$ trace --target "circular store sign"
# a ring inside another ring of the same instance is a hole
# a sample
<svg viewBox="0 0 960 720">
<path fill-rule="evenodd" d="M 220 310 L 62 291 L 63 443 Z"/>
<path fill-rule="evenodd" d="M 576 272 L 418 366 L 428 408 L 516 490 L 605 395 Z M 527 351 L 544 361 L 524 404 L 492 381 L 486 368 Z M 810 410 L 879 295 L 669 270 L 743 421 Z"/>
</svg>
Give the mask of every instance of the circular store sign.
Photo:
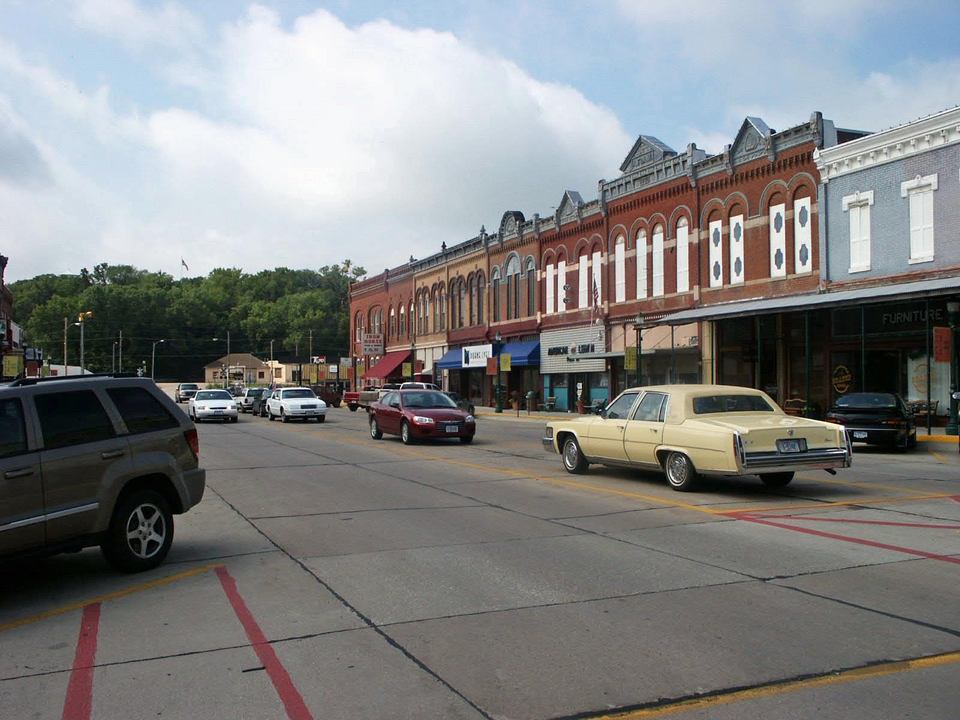
<svg viewBox="0 0 960 720">
<path fill-rule="evenodd" d="M 850 370 L 845 365 L 839 365 L 834 368 L 832 375 L 832 382 L 834 390 L 839 394 L 845 394 L 849 390 L 853 380 L 853 376 Z"/>
</svg>

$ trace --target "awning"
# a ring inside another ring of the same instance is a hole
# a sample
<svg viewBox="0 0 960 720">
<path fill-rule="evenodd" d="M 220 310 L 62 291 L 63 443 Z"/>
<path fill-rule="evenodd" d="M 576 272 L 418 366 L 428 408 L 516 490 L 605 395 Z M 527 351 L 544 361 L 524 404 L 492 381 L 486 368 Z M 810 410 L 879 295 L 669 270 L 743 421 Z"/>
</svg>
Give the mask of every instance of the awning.
<svg viewBox="0 0 960 720">
<path fill-rule="evenodd" d="M 365 373 L 364 377 L 369 378 L 386 379 L 396 374 L 397 368 L 410 357 L 410 350 L 401 350 L 397 351 L 389 352 L 383 356 L 377 364 Z"/>
<path fill-rule="evenodd" d="M 462 349 L 459 348 L 455 349 L 451 349 L 440 358 L 435 364 L 435 368 L 442 370 L 462 369 L 462 357 L 463 353 Z"/>
<path fill-rule="evenodd" d="M 656 324 L 681 325 L 696 321 L 738 317 L 749 317 L 760 315 L 868 303 L 872 304 L 905 299 L 916 300 L 960 291 L 960 276 L 936 279 L 833 292 L 759 299 L 715 305 L 677 312 L 659 319 Z"/>
<path fill-rule="evenodd" d="M 540 341 L 527 341 L 525 342 L 511 342 L 504 344 L 501 350 L 501 354 L 509 354 L 511 357 L 511 366 L 519 366 L 540 365 Z"/>
</svg>

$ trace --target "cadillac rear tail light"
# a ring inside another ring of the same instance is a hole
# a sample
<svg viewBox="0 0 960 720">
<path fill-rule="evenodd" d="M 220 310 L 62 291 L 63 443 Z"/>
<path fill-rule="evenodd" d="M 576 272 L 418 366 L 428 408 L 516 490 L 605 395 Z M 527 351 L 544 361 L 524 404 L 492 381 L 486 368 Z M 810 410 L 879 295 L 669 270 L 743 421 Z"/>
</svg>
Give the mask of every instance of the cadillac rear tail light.
<svg viewBox="0 0 960 720">
<path fill-rule="evenodd" d="M 195 458 L 199 459 L 199 440 L 197 431 L 194 427 L 184 432 L 184 437 L 189 447 Z"/>
</svg>

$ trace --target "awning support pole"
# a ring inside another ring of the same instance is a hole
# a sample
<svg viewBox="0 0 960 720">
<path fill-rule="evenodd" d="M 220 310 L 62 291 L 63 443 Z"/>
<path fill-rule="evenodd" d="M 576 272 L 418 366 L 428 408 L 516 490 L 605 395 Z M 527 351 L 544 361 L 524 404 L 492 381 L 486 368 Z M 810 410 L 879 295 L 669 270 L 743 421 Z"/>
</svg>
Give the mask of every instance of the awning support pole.
<svg viewBox="0 0 960 720">
<path fill-rule="evenodd" d="M 925 320 L 926 330 L 925 334 L 926 346 L 926 396 L 927 410 L 926 414 L 927 420 L 927 434 L 930 435 L 932 426 L 932 418 L 930 410 L 931 382 L 931 346 L 930 307 L 929 298 L 925 302 Z"/>
<path fill-rule="evenodd" d="M 811 404 L 811 389 L 812 359 L 810 343 L 811 336 L 810 327 L 810 310 L 804 312 L 804 343 L 805 365 L 805 399 L 803 412 L 804 416 L 809 416 Z"/>
</svg>

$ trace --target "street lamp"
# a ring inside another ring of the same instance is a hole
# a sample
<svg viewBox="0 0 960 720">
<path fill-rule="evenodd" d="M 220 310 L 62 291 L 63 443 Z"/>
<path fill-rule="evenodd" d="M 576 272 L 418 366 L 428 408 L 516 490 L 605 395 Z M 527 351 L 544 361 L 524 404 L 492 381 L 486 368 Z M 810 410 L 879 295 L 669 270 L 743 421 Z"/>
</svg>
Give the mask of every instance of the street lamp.
<svg viewBox="0 0 960 720">
<path fill-rule="evenodd" d="M 117 341 L 113 341 L 112 346 L 112 359 L 111 372 L 114 373 L 116 372 L 116 354 L 118 343 Z"/>
<path fill-rule="evenodd" d="M 495 336 L 494 348 L 497 364 L 497 369 L 495 393 L 495 413 L 503 413 L 503 402 L 501 382 L 501 376 L 500 357 L 502 349 L 502 337 L 499 329 Z"/>
<path fill-rule="evenodd" d="M 958 423 L 958 375 L 958 351 L 960 347 L 958 343 L 958 328 L 960 328 L 960 301 L 952 300 L 946 303 L 950 333 L 950 415 L 948 424 L 944 432 L 949 435 L 957 435 L 960 430 L 960 423 Z"/>
<path fill-rule="evenodd" d="M 153 380 L 155 377 L 155 355 L 156 345 L 165 342 L 165 338 L 152 342 L 151 365 L 151 379 Z"/>
<path fill-rule="evenodd" d="M 93 316 L 93 311 L 82 311 L 78 316 L 78 322 L 74 324 L 79 325 L 81 334 L 80 345 L 80 375 L 84 374 L 84 328 L 85 320 Z"/>
<path fill-rule="evenodd" d="M 230 354 L 230 332 L 231 331 L 227 330 L 225 339 L 226 343 L 227 355 L 228 357 Z M 211 341 L 223 341 L 225 338 L 213 337 Z"/>
<path fill-rule="evenodd" d="M 643 313 L 638 313 L 634 320 L 634 326 L 636 337 L 636 382 L 637 386 L 642 385 L 641 360 L 642 340 L 642 329 L 645 323 L 645 319 Z"/>
</svg>

